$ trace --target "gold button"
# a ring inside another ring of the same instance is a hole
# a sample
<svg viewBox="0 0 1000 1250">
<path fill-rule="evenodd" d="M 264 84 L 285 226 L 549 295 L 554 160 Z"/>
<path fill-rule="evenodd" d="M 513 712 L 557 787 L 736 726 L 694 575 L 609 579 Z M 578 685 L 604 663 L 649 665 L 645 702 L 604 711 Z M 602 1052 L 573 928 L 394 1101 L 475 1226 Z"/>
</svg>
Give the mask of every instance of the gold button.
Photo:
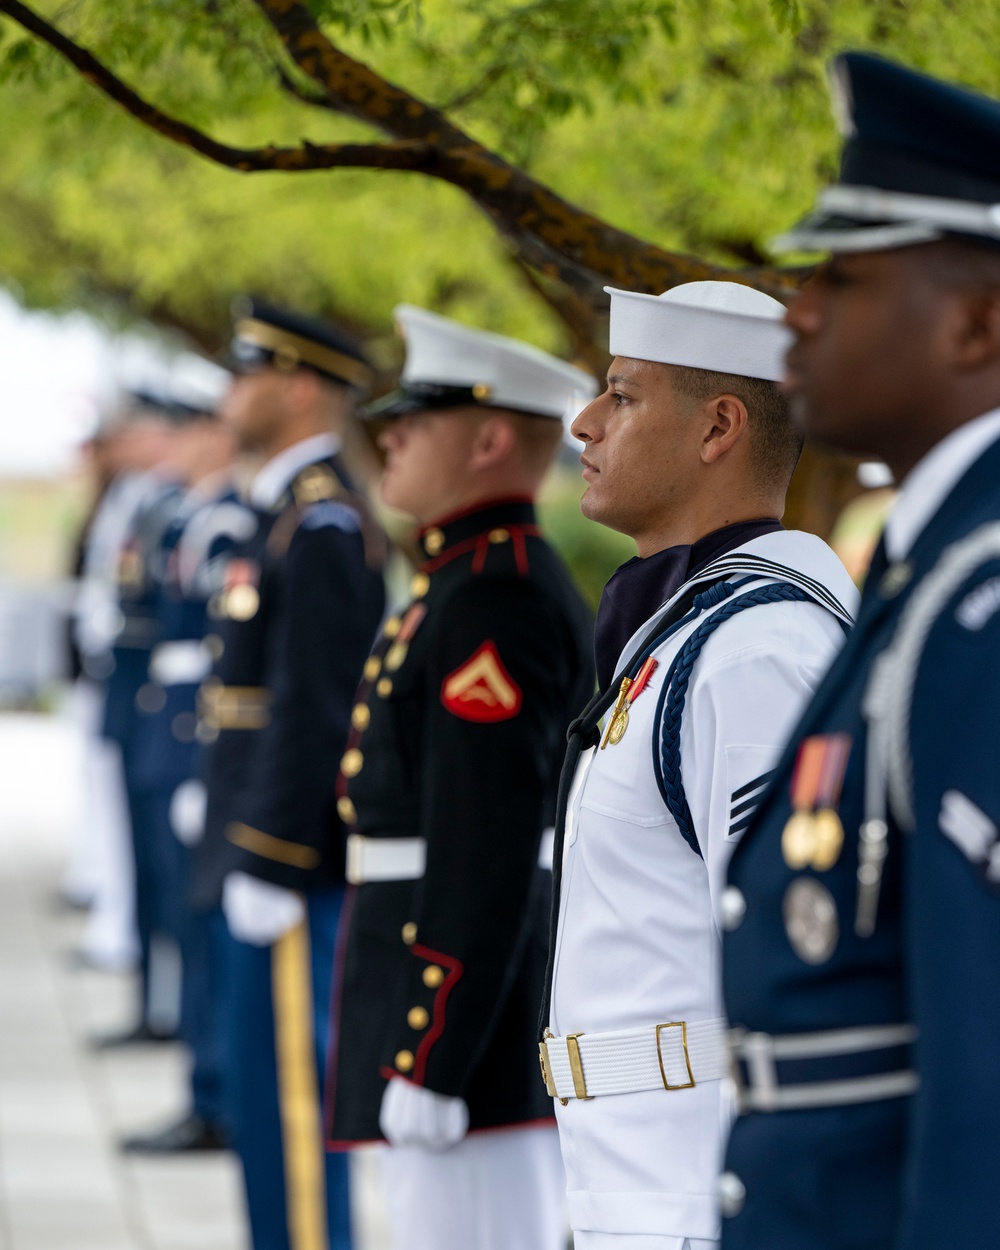
<svg viewBox="0 0 1000 1250">
<path fill-rule="evenodd" d="M 489 384 L 484 382 L 480 382 L 473 385 L 472 390 L 473 396 L 476 400 L 481 402 L 491 397 L 493 393 L 493 387 Z"/>
<path fill-rule="evenodd" d="M 399 631 L 401 624 L 401 619 L 397 616 L 392 616 L 387 619 L 383 628 L 383 635 L 387 638 L 394 638 Z"/>
<path fill-rule="evenodd" d="M 368 658 L 365 663 L 363 673 L 365 680 L 372 682 L 377 678 L 381 669 L 381 661 L 379 657 L 373 655 Z"/>
<path fill-rule="evenodd" d="M 425 1008 L 421 1006 L 415 1006 L 408 1011 L 407 1018 L 407 1022 L 412 1029 L 419 1030 L 426 1028 L 429 1022 L 429 1014 Z"/>
<path fill-rule="evenodd" d="M 504 543 L 509 540 L 511 534 L 505 529 L 499 528 L 491 531 L 489 535 L 489 542 L 496 544 Z"/>
<path fill-rule="evenodd" d="M 383 698 L 388 697 L 392 690 L 392 680 L 386 677 L 382 677 L 378 682 L 376 688 L 378 695 Z"/>
<path fill-rule="evenodd" d="M 337 800 L 337 812 L 343 822 L 354 825 L 357 821 L 357 813 L 354 804 L 348 796 L 343 796 Z"/>
<path fill-rule="evenodd" d="M 402 665 L 406 658 L 408 651 L 408 644 L 405 642 L 396 641 L 389 649 L 385 656 L 384 667 L 387 672 L 393 672 L 398 670 Z"/>
<path fill-rule="evenodd" d="M 405 1073 L 411 1071 L 414 1065 L 415 1060 L 412 1052 L 408 1050 L 402 1050 L 395 1056 L 395 1064 L 398 1070 Z"/>
<path fill-rule="evenodd" d="M 362 732 L 367 729 L 370 723 L 371 713 L 369 708 L 365 703 L 360 703 L 355 705 L 352 711 L 352 726 L 357 730 Z"/>
<path fill-rule="evenodd" d="M 432 528 L 425 533 L 423 537 L 423 544 L 428 554 L 432 556 L 438 555 L 444 546 L 445 540 L 445 535 L 440 529 Z"/>
<path fill-rule="evenodd" d="M 438 965 L 429 965 L 424 971 L 422 976 L 423 982 L 428 988 L 437 988 L 442 984 L 445 977 L 444 971 Z"/>
<path fill-rule="evenodd" d="M 411 945 L 416 941 L 417 933 L 417 925 L 413 922 L 407 922 L 402 928 L 402 940 L 407 945 Z"/>
<path fill-rule="evenodd" d="M 346 777 L 351 778 L 359 774 L 363 767 L 364 759 L 362 752 L 356 748 L 350 748 L 342 757 L 340 766 L 341 770 Z"/>
<path fill-rule="evenodd" d="M 418 571 L 411 580 L 410 589 L 411 595 L 415 598 L 419 599 L 426 595 L 430 585 L 430 579 L 428 575 Z"/>
</svg>

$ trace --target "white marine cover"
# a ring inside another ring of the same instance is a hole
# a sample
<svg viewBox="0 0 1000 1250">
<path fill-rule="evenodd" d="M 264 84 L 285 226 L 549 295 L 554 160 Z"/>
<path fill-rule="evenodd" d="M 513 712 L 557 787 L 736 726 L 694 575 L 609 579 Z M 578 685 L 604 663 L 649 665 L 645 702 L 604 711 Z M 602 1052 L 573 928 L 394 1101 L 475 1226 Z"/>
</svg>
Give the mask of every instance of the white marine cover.
<svg viewBox="0 0 1000 1250">
<path fill-rule="evenodd" d="M 406 344 L 406 360 L 401 379 L 403 385 L 424 383 L 482 388 L 481 404 L 562 418 L 575 400 L 593 398 L 597 388 L 591 375 L 529 344 L 468 326 L 416 306 L 401 304 L 394 309 L 394 318 Z"/>
<path fill-rule="evenodd" d="M 700 281 L 679 285 L 658 296 L 605 287 L 611 298 L 610 347 L 612 355 L 777 381 L 783 377 L 785 356 L 793 334 L 784 324 L 785 306 L 769 296 L 737 282 Z"/>
</svg>

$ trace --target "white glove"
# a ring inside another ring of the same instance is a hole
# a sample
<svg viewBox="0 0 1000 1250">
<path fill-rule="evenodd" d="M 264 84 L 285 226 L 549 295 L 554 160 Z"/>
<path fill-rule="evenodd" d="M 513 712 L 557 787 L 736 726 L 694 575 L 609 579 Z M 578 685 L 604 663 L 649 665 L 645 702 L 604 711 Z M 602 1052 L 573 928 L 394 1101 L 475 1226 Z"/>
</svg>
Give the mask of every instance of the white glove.
<svg viewBox="0 0 1000 1250">
<path fill-rule="evenodd" d="M 461 1098 L 442 1095 L 401 1078 L 391 1078 L 384 1093 L 380 1109 L 379 1124 L 386 1139 L 394 1146 L 419 1146 L 432 1151 L 444 1151 L 459 1143 L 468 1132 L 469 1114 L 467 1103 Z"/>
<path fill-rule="evenodd" d="M 302 921 L 305 915 L 305 906 L 300 894 L 236 870 L 224 877 L 222 907 L 231 935 L 237 940 L 257 946 L 271 945 Z"/>
<path fill-rule="evenodd" d="M 204 783 L 196 779 L 190 779 L 177 786 L 171 798 L 169 810 L 169 822 L 176 837 L 185 847 L 192 847 L 201 841 L 204 835 L 207 804 L 207 792 Z"/>
</svg>

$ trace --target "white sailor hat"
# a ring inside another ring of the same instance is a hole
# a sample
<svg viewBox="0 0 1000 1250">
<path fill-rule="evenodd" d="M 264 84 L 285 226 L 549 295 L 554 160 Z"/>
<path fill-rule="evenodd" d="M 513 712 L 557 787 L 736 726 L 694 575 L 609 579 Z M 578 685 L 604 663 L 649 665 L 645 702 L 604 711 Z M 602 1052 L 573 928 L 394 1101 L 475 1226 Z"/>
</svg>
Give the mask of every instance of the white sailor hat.
<svg viewBox="0 0 1000 1250">
<path fill-rule="evenodd" d="M 593 378 L 587 373 L 531 345 L 459 323 L 419 307 L 403 304 L 393 310 L 397 326 L 406 344 L 406 359 L 398 390 L 366 408 L 366 419 L 388 420 L 419 411 L 476 404 L 561 420 L 577 397 L 592 398 L 597 389 Z"/>
<path fill-rule="evenodd" d="M 604 287 L 611 297 L 610 348 L 612 355 L 776 381 L 783 377 L 785 354 L 793 337 L 783 322 L 785 308 L 780 302 L 752 288 L 735 282 L 699 281 L 679 285 L 658 296 Z"/>
</svg>

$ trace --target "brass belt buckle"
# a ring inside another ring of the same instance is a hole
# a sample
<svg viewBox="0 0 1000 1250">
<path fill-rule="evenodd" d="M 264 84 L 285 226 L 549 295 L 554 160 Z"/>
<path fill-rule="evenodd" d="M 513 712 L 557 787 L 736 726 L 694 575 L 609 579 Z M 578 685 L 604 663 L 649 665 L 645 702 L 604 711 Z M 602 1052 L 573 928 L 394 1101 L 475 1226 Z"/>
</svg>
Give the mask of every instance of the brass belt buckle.
<svg viewBox="0 0 1000 1250">
<path fill-rule="evenodd" d="M 586 1083 L 579 1046 L 578 1038 L 584 1036 L 583 1032 L 567 1035 L 566 1042 L 575 1095 L 581 1101 L 592 1100 L 593 1096 L 588 1095 Z"/>
<path fill-rule="evenodd" d="M 554 1036 L 550 1029 L 545 1029 L 543 1040 L 539 1044 L 539 1058 L 542 1077 L 548 1094 L 552 1097 L 558 1097 L 558 1091 L 552 1073 L 548 1052 L 547 1039 Z M 568 1104 L 568 1099 L 559 1098 L 560 1103 L 564 1106 Z"/>
<path fill-rule="evenodd" d="M 689 1055 L 686 1031 L 686 1021 L 663 1023 L 656 1026 L 656 1041 L 657 1053 L 661 1077 L 665 1090 L 671 1091 L 694 1088 L 696 1084 L 693 1074 Z M 661 1047 L 661 1031 L 677 1028 L 681 1029 L 681 1042 L 688 1079 L 687 1083 L 672 1084 L 667 1080 Z"/>
</svg>

